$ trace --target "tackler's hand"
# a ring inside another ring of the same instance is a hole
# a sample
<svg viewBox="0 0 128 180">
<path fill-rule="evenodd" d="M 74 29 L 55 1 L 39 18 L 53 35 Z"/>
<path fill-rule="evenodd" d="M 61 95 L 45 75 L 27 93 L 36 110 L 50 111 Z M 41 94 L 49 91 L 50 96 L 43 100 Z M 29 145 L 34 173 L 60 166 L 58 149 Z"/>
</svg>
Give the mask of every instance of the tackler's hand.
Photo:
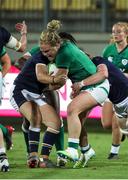
<svg viewBox="0 0 128 180">
<path fill-rule="evenodd" d="M 22 23 L 17 23 L 15 26 L 16 30 L 20 32 L 22 34 L 20 35 L 27 34 L 27 26 L 24 20 Z"/>
</svg>

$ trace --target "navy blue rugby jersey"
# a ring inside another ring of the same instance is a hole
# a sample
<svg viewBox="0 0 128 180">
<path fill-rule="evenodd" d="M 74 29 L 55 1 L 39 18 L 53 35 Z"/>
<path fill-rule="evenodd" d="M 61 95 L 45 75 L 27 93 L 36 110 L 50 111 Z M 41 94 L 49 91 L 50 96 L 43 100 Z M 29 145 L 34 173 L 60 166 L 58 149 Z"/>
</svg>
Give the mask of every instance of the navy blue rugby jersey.
<svg viewBox="0 0 128 180">
<path fill-rule="evenodd" d="M 16 89 L 26 89 L 31 92 L 34 93 L 36 93 L 41 94 L 44 88 L 48 87 L 47 86 L 46 84 L 41 83 L 37 80 L 36 73 L 36 64 L 40 63 L 42 64 L 46 64 L 46 66 L 49 62 L 49 60 L 40 52 L 38 52 L 29 59 L 26 62 L 23 68 L 16 78 L 14 82 L 14 85 L 16 85 Z"/>
<path fill-rule="evenodd" d="M 97 56 L 92 59 L 93 63 L 97 66 L 100 64 L 105 64 L 107 66 L 109 75 L 108 78 L 110 85 L 110 91 L 108 96 L 112 103 L 115 104 L 119 103 L 125 99 L 128 95 L 128 79 L 117 67 L 107 60 L 101 57 Z"/>
<path fill-rule="evenodd" d="M 4 46 L 8 43 L 11 36 L 11 35 L 5 28 L 0 26 L 0 54 L 3 48 L 3 46 Z"/>
</svg>

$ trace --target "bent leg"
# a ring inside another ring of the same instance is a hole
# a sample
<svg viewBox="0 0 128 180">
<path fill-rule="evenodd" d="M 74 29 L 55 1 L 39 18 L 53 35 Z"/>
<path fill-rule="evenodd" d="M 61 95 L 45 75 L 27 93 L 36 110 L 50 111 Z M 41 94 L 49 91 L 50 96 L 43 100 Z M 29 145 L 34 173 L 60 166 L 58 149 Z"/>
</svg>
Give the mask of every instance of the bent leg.
<svg viewBox="0 0 128 180">
<path fill-rule="evenodd" d="M 46 100 L 48 104 L 54 107 L 58 115 L 60 114 L 60 106 L 59 93 L 56 91 L 45 91 L 44 94 L 46 96 Z M 57 151 L 59 150 L 63 150 L 64 148 L 64 130 L 63 119 L 61 119 L 61 124 L 60 131 L 57 137 L 55 145 Z"/>
<path fill-rule="evenodd" d="M 38 152 L 40 137 L 40 128 L 42 119 L 39 108 L 34 102 L 25 102 L 25 103 L 21 105 L 19 111 L 20 109 L 20 111 L 26 119 L 30 121 L 30 125 L 28 134 L 29 142 L 29 148 L 30 156 L 27 162 L 29 167 L 34 168 L 32 167 L 37 167 L 38 165 L 39 160 L 38 159 Z"/>
<path fill-rule="evenodd" d="M 82 93 L 73 99 L 71 103 L 68 105 L 67 112 L 67 118 L 68 128 L 69 138 L 74 138 L 79 139 L 81 131 L 81 123 L 79 118 L 79 114 L 84 111 L 86 112 L 90 109 L 98 104 L 96 100 L 93 98 L 91 94 L 87 92 L 84 92 Z"/>
<path fill-rule="evenodd" d="M 47 129 L 44 134 L 42 145 L 41 154 L 41 158 L 40 165 L 38 165 L 42 168 L 49 166 L 55 166 L 50 163 L 47 163 L 49 158 L 50 153 L 54 144 L 55 144 L 57 137 L 59 133 L 61 123 L 60 122 L 59 116 L 58 115 L 53 107 L 47 104 L 43 105 L 45 106 L 40 106 L 40 111 L 42 116 L 43 122 L 47 127 Z M 42 161 L 42 157 L 43 159 L 45 161 Z M 51 165 L 48 165 L 49 164 Z"/>
<path fill-rule="evenodd" d="M 82 92 L 81 94 L 74 98 L 70 104 L 68 106 L 67 110 L 68 116 L 67 114 L 68 131 L 69 135 L 68 140 L 68 148 L 63 152 L 58 152 L 59 155 L 62 156 L 69 158 L 69 159 L 74 161 L 78 160 L 78 152 L 79 140 L 81 132 L 81 123 L 79 115 L 83 112 L 85 112 L 85 117 L 88 110 L 97 105 L 97 101 L 93 98 L 91 94 L 87 92 Z"/>
</svg>

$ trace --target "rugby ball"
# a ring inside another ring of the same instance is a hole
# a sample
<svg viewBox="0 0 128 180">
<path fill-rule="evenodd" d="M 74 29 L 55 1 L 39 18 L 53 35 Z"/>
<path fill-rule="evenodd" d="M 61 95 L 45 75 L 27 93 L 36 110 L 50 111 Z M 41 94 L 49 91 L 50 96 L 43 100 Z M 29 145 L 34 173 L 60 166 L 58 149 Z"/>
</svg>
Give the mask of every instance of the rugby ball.
<svg viewBox="0 0 128 180">
<path fill-rule="evenodd" d="M 58 69 L 55 63 L 49 63 L 48 66 L 48 70 L 49 74 L 54 75 L 58 72 Z"/>
</svg>

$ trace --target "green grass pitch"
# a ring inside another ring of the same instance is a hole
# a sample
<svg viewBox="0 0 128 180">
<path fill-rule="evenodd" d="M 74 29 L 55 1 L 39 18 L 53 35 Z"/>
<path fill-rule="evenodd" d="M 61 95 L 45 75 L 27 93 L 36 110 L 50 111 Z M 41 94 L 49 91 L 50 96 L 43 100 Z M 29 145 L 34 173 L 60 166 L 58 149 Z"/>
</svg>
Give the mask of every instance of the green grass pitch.
<svg viewBox="0 0 128 180">
<path fill-rule="evenodd" d="M 96 156 L 88 162 L 88 167 L 79 169 L 72 169 L 72 163 L 69 162 L 66 168 L 46 169 L 42 169 L 38 168 L 34 169 L 29 169 L 26 164 L 26 155 L 24 141 L 22 132 L 15 132 L 13 136 L 13 141 L 14 145 L 13 149 L 7 152 L 10 164 L 10 172 L 5 173 L 1 172 L 0 173 L 0 179 L 128 179 L 128 139 L 125 140 L 121 145 L 119 159 L 117 160 L 109 160 L 108 161 L 107 156 L 110 150 L 111 142 L 111 133 L 105 133 L 89 132 L 89 141 L 92 146 L 95 150 L 96 152 Z M 54 147 L 50 157 L 55 163 L 56 160 L 56 152 Z M 65 143 L 66 141 L 67 143 L 67 134 L 65 134 Z M 66 146 L 66 142 L 65 144 L 65 148 Z"/>
</svg>

